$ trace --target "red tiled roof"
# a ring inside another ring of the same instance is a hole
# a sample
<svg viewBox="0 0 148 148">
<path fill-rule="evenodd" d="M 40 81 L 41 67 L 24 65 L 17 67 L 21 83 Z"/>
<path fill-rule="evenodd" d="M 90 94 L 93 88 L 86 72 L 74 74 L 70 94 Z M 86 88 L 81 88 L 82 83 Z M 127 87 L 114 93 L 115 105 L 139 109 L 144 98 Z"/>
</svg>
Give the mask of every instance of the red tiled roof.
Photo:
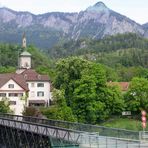
<svg viewBox="0 0 148 148">
<path fill-rule="evenodd" d="M 48 75 L 42 75 L 38 74 L 35 70 L 31 69 L 26 69 L 25 71 L 21 73 L 24 77 L 26 81 L 49 81 L 49 79 Z"/>
<path fill-rule="evenodd" d="M 107 84 L 110 86 L 119 86 L 122 92 L 123 91 L 127 91 L 129 87 L 129 84 L 131 83 L 127 82 L 108 82 Z"/>
<path fill-rule="evenodd" d="M 28 91 L 29 90 L 26 82 L 24 78 L 22 77 L 24 76 L 19 74 L 13 73 L 9 74 L 0 74 L 0 88 L 6 83 L 10 80 L 12 79 L 14 81 L 21 87 L 25 90 Z"/>
<path fill-rule="evenodd" d="M 7 82 L 10 80 L 12 74 L 0 74 L 0 88 Z"/>
<path fill-rule="evenodd" d="M 29 90 L 26 82 L 29 81 L 49 81 L 49 77 L 46 75 L 42 75 L 38 74 L 35 70 L 31 69 L 26 69 L 25 71 L 20 74 L 15 73 L 5 74 L 0 74 L 0 88 L 11 79 L 15 81 L 18 85 L 20 85 L 23 89 L 28 91 Z"/>
</svg>

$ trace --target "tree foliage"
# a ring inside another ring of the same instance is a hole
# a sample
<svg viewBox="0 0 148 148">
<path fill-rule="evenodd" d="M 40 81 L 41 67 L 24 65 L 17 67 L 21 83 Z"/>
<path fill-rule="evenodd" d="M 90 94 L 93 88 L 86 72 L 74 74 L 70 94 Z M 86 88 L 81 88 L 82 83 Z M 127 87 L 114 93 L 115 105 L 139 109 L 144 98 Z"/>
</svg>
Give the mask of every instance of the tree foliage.
<svg viewBox="0 0 148 148">
<path fill-rule="evenodd" d="M 143 109 L 147 111 L 148 111 L 148 80 L 143 78 L 133 78 L 130 85 L 130 89 L 129 90 L 125 96 L 126 103 L 127 105 L 127 109 L 136 113 L 140 112 Z"/>
<path fill-rule="evenodd" d="M 8 73 L 15 72 L 15 71 L 18 67 L 18 61 L 19 55 L 23 50 L 19 45 L 7 44 L 2 44 L 1 42 L 0 47 L 0 73 Z M 50 75 L 51 79 L 54 78 L 55 75 L 54 70 L 54 66 L 53 62 L 49 59 L 47 55 L 46 55 L 37 48 L 32 45 L 30 45 L 27 47 L 27 51 L 29 51 L 31 53 L 32 57 L 32 68 L 36 69 L 37 71 L 38 72 L 42 74 L 46 74 Z"/>
<path fill-rule="evenodd" d="M 4 67 L 0 67 L 0 73 L 10 73 L 15 72 L 16 69 L 13 67 L 8 66 L 6 67 L 2 66 Z"/>
<path fill-rule="evenodd" d="M 29 116 L 38 117 L 40 115 L 40 111 L 35 107 L 33 106 L 29 106 L 31 107 L 25 107 L 23 113 L 22 112 L 23 116 Z"/>
<path fill-rule="evenodd" d="M 59 89 L 64 90 L 64 97 L 65 95 L 67 105 L 71 108 L 72 108 L 73 114 L 77 116 L 79 122 L 88 123 L 95 123 L 100 120 L 103 120 L 111 115 L 116 113 L 120 113 L 123 108 L 123 99 L 120 95 L 120 93 L 116 90 L 118 89 L 108 88 L 106 85 L 106 77 L 105 72 L 102 65 L 98 64 L 76 57 L 70 57 L 72 58 L 63 59 L 58 62 L 56 68 L 57 75 L 54 83 L 55 87 Z"/>
<path fill-rule="evenodd" d="M 102 39 L 97 40 L 87 39 L 80 39 L 76 41 L 72 40 L 68 41 L 65 43 L 59 45 L 49 50 L 49 55 L 50 53 L 51 58 L 61 58 L 69 56 L 79 56 L 81 55 L 88 59 L 97 61 L 97 62 L 113 67 L 118 63 L 126 67 L 135 66 L 137 66 L 148 67 L 148 60 L 147 62 L 148 56 L 148 51 L 147 53 L 148 47 L 148 40 L 136 34 L 131 33 L 127 33 L 125 34 L 119 34 L 112 36 L 107 36 Z"/>
<path fill-rule="evenodd" d="M 50 107 L 45 108 L 41 108 L 41 110 L 42 114 L 46 116 L 47 118 L 51 119 L 60 120 L 67 121 L 76 122 L 77 120 L 73 114 L 73 113 L 70 107 L 67 106 L 66 101 L 65 99 L 62 91 L 55 89 L 53 91 L 53 99 L 54 105 Z"/>
<path fill-rule="evenodd" d="M 10 109 L 8 100 L 4 98 L 2 98 L 2 100 L 0 102 L 0 113 L 10 113 L 12 111 Z"/>
</svg>

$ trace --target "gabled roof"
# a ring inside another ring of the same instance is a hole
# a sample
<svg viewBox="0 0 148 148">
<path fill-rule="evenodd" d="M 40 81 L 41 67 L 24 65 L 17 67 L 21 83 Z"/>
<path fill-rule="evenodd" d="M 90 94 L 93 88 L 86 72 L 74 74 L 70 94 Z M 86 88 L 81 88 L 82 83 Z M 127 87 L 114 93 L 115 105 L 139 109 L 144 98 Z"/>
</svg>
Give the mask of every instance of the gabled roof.
<svg viewBox="0 0 148 148">
<path fill-rule="evenodd" d="M 38 74 L 35 70 L 31 69 L 27 69 L 21 73 L 24 77 L 26 81 L 49 81 L 49 79 L 48 75 L 42 75 Z"/>
<path fill-rule="evenodd" d="M 0 74 L 0 88 L 11 79 L 12 74 Z"/>
<path fill-rule="evenodd" d="M 27 81 L 45 81 L 49 82 L 49 77 L 46 75 L 42 75 L 38 74 L 35 70 L 31 69 L 27 69 L 20 74 L 15 73 L 5 74 L 0 74 L 0 88 L 10 80 L 12 79 L 14 81 L 21 87 L 25 90 L 27 91 L 29 90 L 27 85 Z"/>
<path fill-rule="evenodd" d="M 9 74 L 0 74 L 0 88 L 10 80 L 12 79 L 14 81 L 21 87 L 25 90 L 28 91 L 29 90 L 26 82 L 24 78 L 22 77 L 24 76 L 19 74 L 13 73 Z"/>
<path fill-rule="evenodd" d="M 131 83 L 127 82 L 108 82 L 107 84 L 110 86 L 119 86 L 122 92 L 123 91 L 127 91 L 129 87 L 129 84 Z"/>
</svg>

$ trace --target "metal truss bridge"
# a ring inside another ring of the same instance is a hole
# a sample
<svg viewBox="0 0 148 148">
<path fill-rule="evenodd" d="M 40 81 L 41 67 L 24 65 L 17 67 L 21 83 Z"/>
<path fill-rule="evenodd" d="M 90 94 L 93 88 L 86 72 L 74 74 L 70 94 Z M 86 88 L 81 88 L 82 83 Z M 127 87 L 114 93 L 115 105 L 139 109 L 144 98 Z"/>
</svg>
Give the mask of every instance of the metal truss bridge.
<svg viewBox="0 0 148 148">
<path fill-rule="evenodd" d="M 14 115 L 8 114 L 0 114 L 0 148 L 79 148 L 134 148 L 148 148 L 148 143 L 139 141 L 139 132 L 125 130 L 109 128 L 104 127 L 85 124 L 76 123 L 61 121 L 50 120 L 31 117 Z"/>
</svg>

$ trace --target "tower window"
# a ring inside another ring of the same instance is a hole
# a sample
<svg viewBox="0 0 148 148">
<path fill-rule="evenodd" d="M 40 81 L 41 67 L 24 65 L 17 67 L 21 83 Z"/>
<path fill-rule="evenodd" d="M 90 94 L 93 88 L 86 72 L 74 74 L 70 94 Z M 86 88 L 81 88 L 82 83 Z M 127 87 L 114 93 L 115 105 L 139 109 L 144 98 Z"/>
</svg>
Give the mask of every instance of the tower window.
<svg viewBox="0 0 148 148">
<path fill-rule="evenodd" d="M 25 62 L 25 67 L 29 67 L 29 66 L 28 62 Z"/>
</svg>

